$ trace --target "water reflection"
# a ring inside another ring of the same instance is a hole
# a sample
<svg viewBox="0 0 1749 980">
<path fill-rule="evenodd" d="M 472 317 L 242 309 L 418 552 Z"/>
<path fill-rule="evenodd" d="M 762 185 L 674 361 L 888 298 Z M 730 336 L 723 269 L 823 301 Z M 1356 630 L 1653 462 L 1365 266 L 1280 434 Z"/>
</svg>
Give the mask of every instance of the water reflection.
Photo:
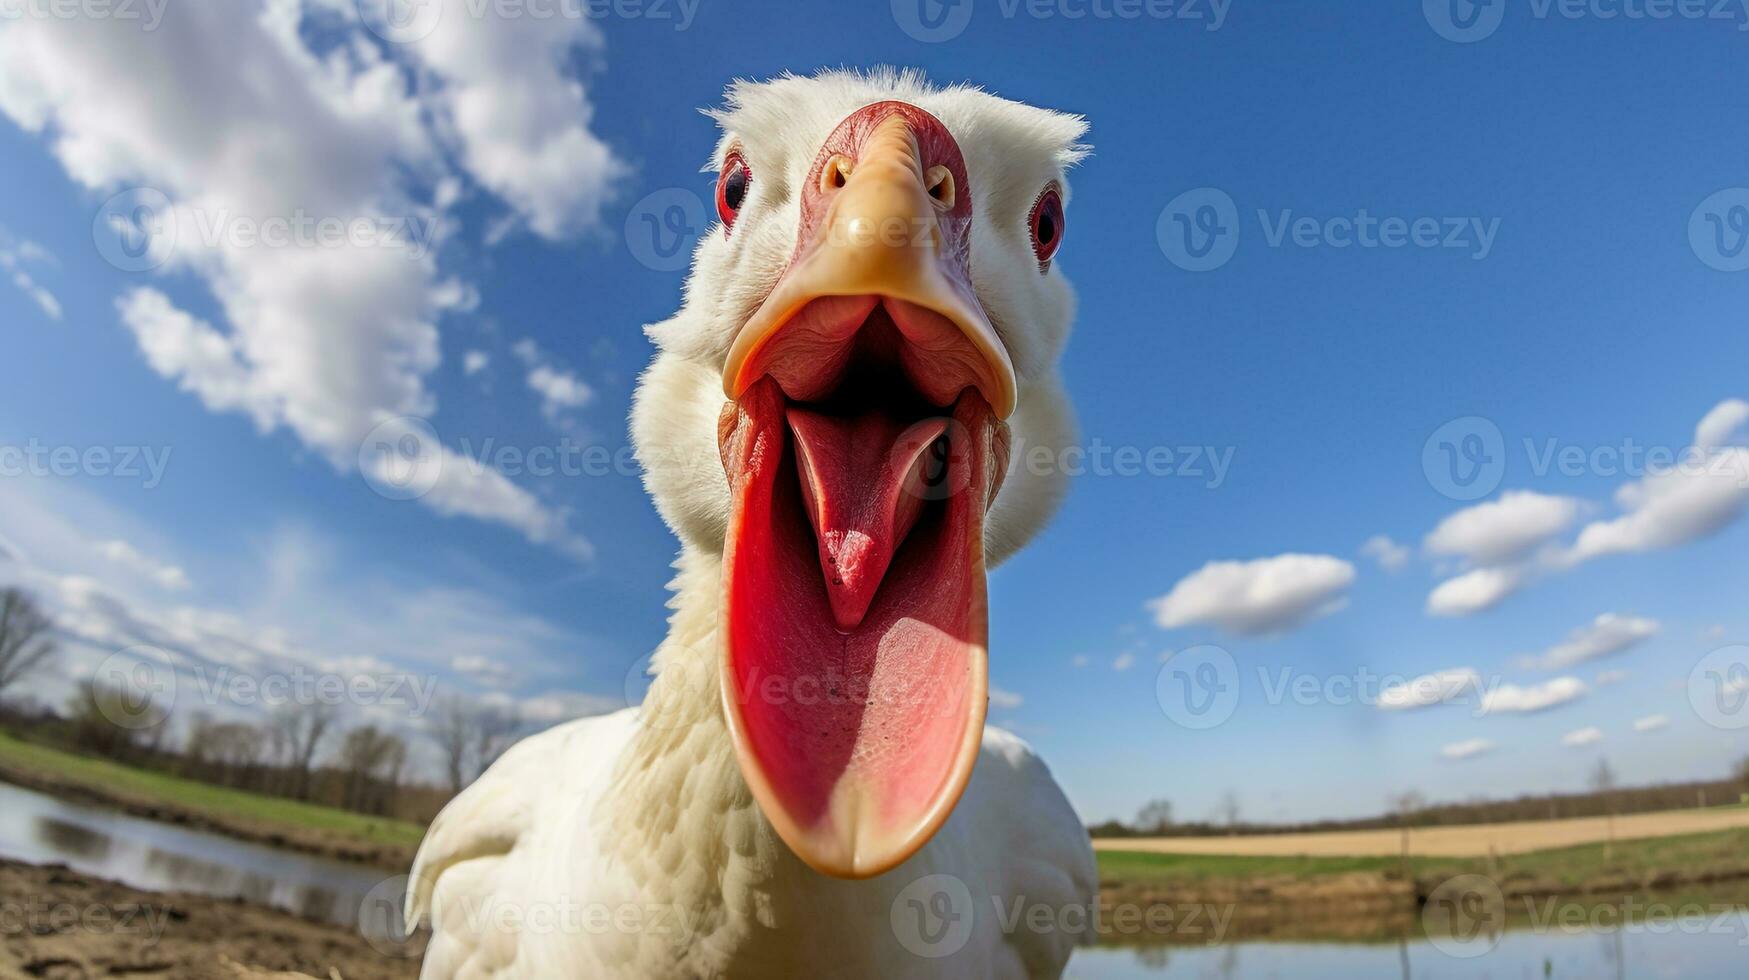
<svg viewBox="0 0 1749 980">
<path fill-rule="evenodd" d="M 299 854 L 75 804 L 0 783 L 0 856 L 38 864 L 62 863 L 82 873 L 115 880 L 146 890 L 234 897 L 350 927 L 355 925 L 364 897 L 391 873 Z"/>
</svg>

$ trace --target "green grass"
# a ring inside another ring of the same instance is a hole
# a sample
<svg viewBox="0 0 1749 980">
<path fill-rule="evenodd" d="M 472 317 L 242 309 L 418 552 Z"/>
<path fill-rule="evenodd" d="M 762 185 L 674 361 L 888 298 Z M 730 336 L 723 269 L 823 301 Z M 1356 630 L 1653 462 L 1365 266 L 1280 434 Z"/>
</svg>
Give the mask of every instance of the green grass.
<svg viewBox="0 0 1749 980">
<path fill-rule="evenodd" d="M 1690 872 L 1749 867 L 1749 828 L 1697 834 L 1616 842 L 1611 848 L 1603 844 L 1588 844 L 1502 857 L 1495 868 L 1497 876 L 1526 875 L 1565 887 L 1577 887 L 1609 878 L 1640 878 L 1657 872 Z M 1101 850 L 1096 853 L 1101 880 L 1112 884 L 1151 884 L 1174 881 L 1193 882 L 1285 875 L 1306 878 L 1354 872 L 1394 872 L 1401 866 L 1396 857 L 1289 857 L 1167 854 Z M 1484 859 L 1411 857 L 1410 870 L 1419 877 L 1490 871 Z"/>
<path fill-rule="evenodd" d="M 410 822 L 373 817 L 327 807 L 221 787 L 35 745 L 0 732 L 0 765 L 36 772 L 82 784 L 99 793 L 113 792 L 164 806 L 196 811 L 220 820 L 245 823 L 270 831 L 276 827 L 317 831 L 375 845 L 415 846 L 420 841 L 425 828 Z"/>
</svg>

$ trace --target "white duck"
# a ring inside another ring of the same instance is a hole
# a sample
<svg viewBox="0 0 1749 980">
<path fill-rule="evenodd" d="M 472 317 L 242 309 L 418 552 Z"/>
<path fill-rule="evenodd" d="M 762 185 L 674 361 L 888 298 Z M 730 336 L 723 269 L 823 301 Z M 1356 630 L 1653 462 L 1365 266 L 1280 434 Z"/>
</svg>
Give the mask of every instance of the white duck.
<svg viewBox="0 0 1749 980">
<path fill-rule="evenodd" d="M 670 633 L 653 660 L 654 681 L 642 707 L 569 723 L 521 743 L 444 810 L 417 857 L 407 916 L 434 924 L 424 977 L 1035 977 L 1061 974 L 1097 885 L 1088 836 L 1043 763 L 1015 735 L 987 727 L 985 566 L 1011 555 L 1045 523 L 1064 491 L 1061 473 L 1023 454 L 1070 443 L 1073 424 L 1056 368 L 1072 316 L 1072 290 L 1050 261 L 1064 235 L 1065 171 L 1082 157 L 1083 120 L 960 87 L 934 89 L 917 74 L 834 72 L 730 87 L 716 157 L 720 224 L 698 246 L 682 310 L 648 331 L 659 351 L 636 393 L 631 430 L 656 505 L 681 539 Z"/>
</svg>

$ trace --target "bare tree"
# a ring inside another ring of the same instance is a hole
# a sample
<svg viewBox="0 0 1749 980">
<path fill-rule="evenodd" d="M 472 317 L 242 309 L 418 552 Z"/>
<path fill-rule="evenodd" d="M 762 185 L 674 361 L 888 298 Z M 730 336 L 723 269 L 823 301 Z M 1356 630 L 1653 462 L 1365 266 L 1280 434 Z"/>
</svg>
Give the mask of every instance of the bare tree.
<svg viewBox="0 0 1749 980">
<path fill-rule="evenodd" d="M 27 593 L 15 588 L 0 589 L 0 694 L 30 671 L 42 665 L 56 650 L 55 644 L 50 635 L 54 623 Z"/>
<path fill-rule="evenodd" d="M 150 693 L 110 685 L 88 679 L 81 683 L 69 702 L 67 710 L 76 742 L 86 749 L 111 758 L 130 760 L 139 754 L 143 744 L 154 745 L 168 718 L 168 712 L 152 700 Z"/>
<path fill-rule="evenodd" d="M 1410 833 L 1412 818 L 1427 805 L 1426 797 L 1417 790 L 1409 790 L 1389 798 L 1389 803 L 1398 820 L 1401 832 L 1401 840 L 1400 863 L 1402 871 L 1407 878 L 1410 847 Z"/>
<path fill-rule="evenodd" d="M 520 724 L 513 714 L 489 706 L 477 704 L 460 697 L 449 697 L 438 703 L 427 724 L 428 733 L 443 755 L 446 774 L 452 794 L 457 794 L 486 770 L 513 743 Z"/>
<path fill-rule="evenodd" d="M 1172 824 L 1173 808 L 1169 800 L 1157 799 L 1146 804 L 1140 809 L 1136 818 L 1136 828 L 1138 832 L 1162 836 Z"/>
<path fill-rule="evenodd" d="M 1749 797 L 1749 755 L 1735 762 L 1733 773 L 1735 781 L 1742 784 L 1745 797 Z"/>
<path fill-rule="evenodd" d="M 333 705 L 318 700 L 307 704 L 287 703 L 275 711 L 270 722 L 276 733 L 274 740 L 286 754 L 287 764 L 293 779 L 291 795 L 299 800 L 308 799 L 310 790 L 310 773 L 318 750 L 335 719 L 337 711 Z"/>
<path fill-rule="evenodd" d="M 1615 839 L 1615 821 L 1617 802 L 1614 792 L 1618 784 L 1617 774 L 1606 759 L 1600 758 L 1589 778 L 1591 789 L 1604 796 L 1607 807 L 1607 820 L 1608 836 L 1605 846 L 1604 855 L 1605 861 L 1612 858 Z"/>
<path fill-rule="evenodd" d="M 346 776 L 345 805 L 352 810 L 382 814 L 390 811 L 397 782 L 407 760 L 406 742 L 394 735 L 369 725 L 351 730 L 342 742 L 338 762 Z"/>
<path fill-rule="evenodd" d="M 521 720 L 512 712 L 491 707 L 483 707 L 479 715 L 476 740 L 475 779 L 482 775 L 516 742 L 522 727 Z"/>
<path fill-rule="evenodd" d="M 1236 791 L 1230 790 L 1225 793 L 1217 804 L 1215 812 L 1218 821 L 1226 825 L 1230 834 L 1236 835 L 1237 829 L 1242 813 L 1242 804 Z"/>
</svg>

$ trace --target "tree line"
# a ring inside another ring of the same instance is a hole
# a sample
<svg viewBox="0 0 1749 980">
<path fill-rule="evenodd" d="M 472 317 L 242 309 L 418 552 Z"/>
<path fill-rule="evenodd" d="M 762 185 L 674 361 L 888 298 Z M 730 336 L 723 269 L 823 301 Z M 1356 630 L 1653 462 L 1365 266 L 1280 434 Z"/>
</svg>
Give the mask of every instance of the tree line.
<svg viewBox="0 0 1749 980">
<path fill-rule="evenodd" d="M 175 717 L 145 691 L 96 679 L 82 680 L 62 708 L 17 705 L 4 700 L 8 689 L 31 672 L 45 667 L 57 652 L 52 618 L 24 591 L 12 587 L 0 591 L 0 725 L 31 741 L 215 785 L 386 817 L 428 822 L 448 799 L 470 784 L 526 731 L 515 713 L 457 696 L 440 699 L 404 733 L 373 722 L 348 721 L 338 705 L 317 700 L 281 704 L 256 721 L 225 719 L 200 710 Z M 414 738 L 427 739 L 439 758 L 442 783 L 434 785 L 414 772 Z"/>
</svg>

